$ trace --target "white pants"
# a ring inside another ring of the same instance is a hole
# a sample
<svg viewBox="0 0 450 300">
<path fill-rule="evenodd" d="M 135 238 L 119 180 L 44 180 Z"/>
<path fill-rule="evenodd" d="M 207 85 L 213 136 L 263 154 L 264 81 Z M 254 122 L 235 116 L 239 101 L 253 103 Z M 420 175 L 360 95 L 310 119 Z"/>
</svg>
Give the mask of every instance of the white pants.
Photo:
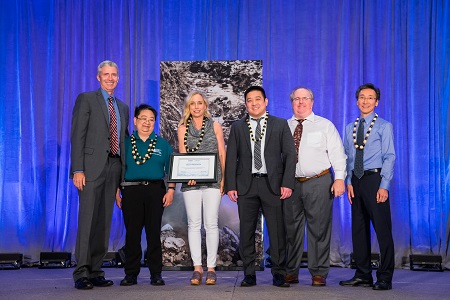
<svg viewBox="0 0 450 300">
<path fill-rule="evenodd" d="M 218 250 L 219 241 L 218 218 L 218 213 L 221 199 L 220 190 L 213 188 L 207 188 L 205 189 L 200 189 L 183 192 L 183 196 L 187 214 L 188 224 L 188 237 L 191 255 L 194 266 L 202 265 L 201 240 L 202 210 L 203 208 L 203 221 L 206 234 L 207 262 L 207 267 L 212 268 L 216 267 L 216 258 Z"/>
</svg>

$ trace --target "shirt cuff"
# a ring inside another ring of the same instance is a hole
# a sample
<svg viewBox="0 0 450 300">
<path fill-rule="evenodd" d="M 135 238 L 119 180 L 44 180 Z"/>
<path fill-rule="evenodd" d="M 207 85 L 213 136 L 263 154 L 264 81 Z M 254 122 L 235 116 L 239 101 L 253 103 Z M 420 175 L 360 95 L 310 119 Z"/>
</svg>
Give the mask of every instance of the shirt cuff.
<svg viewBox="0 0 450 300">
<path fill-rule="evenodd" d="M 382 177 L 382 179 L 379 187 L 384 189 L 389 190 L 390 185 L 390 181 L 386 180 Z"/>
<path fill-rule="evenodd" d="M 340 179 L 345 180 L 346 178 L 346 172 L 344 171 L 335 171 L 334 176 L 335 181 L 336 179 Z"/>
</svg>

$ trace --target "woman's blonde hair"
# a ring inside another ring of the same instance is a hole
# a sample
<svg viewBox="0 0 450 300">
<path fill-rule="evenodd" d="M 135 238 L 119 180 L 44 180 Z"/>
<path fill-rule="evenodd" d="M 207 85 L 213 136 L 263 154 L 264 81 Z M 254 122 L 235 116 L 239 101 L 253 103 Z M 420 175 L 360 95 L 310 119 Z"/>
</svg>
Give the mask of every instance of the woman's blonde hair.
<svg viewBox="0 0 450 300">
<path fill-rule="evenodd" d="M 204 93 L 199 91 L 193 90 L 188 95 L 185 100 L 182 118 L 181 119 L 178 125 L 179 126 L 188 124 L 187 123 L 187 122 L 191 115 L 190 112 L 190 105 L 192 101 L 192 98 L 196 95 L 200 95 L 202 98 L 206 106 L 205 113 L 204 111 L 204 116 L 208 118 L 212 118 L 209 112 L 208 111 L 209 103 Z"/>
</svg>

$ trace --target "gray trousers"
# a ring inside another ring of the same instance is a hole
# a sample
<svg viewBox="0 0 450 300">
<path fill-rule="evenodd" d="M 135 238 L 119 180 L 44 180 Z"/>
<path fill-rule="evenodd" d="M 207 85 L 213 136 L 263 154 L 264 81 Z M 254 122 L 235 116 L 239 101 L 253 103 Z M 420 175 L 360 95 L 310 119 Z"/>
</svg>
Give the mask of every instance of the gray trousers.
<svg viewBox="0 0 450 300">
<path fill-rule="evenodd" d="M 83 191 L 79 191 L 79 202 L 78 227 L 75 254 L 77 265 L 73 273 L 74 282 L 82 277 L 93 278 L 105 275 L 101 268 L 104 257 L 108 250 L 113 207 L 115 202 L 115 195 L 120 182 L 121 166 L 120 158 L 108 158 L 107 162 L 100 176 L 94 181 L 87 181 Z"/>
<path fill-rule="evenodd" d="M 304 249 L 304 244 L 305 224 L 307 229 L 307 238 L 308 268 L 312 276 L 320 275 L 326 277 L 328 274 L 330 265 L 329 260 L 332 218 L 333 196 L 330 191 L 333 181 L 332 175 L 329 173 L 318 178 L 314 178 L 304 182 L 296 181 L 294 190 L 292 196 L 284 201 L 284 214 L 287 240 L 286 244 L 287 254 L 287 259 L 286 266 L 287 274 L 298 276 L 302 256 Z"/>
</svg>

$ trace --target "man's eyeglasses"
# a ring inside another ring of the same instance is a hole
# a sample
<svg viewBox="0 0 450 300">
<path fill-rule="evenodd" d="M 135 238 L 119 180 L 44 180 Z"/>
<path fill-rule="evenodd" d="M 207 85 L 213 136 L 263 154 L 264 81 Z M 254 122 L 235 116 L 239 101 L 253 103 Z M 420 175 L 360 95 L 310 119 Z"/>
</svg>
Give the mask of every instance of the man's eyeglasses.
<svg viewBox="0 0 450 300">
<path fill-rule="evenodd" d="M 139 120 L 143 122 L 144 123 L 151 123 L 156 121 L 154 119 L 140 118 L 136 118 Z"/>
<path fill-rule="evenodd" d="M 369 97 L 359 96 L 358 99 L 359 100 L 361 101 L 366 100 L 372 101 L 373 100 L 378 100 L 374 97 Z"/>
<path fill-rule="evenodd" d="M 301 100 L 305 102 L 306 101 L 311 99 L 311 97 L 297 97 L 293 99 L 293 101 L 298 102 Z"/>
</svg>

